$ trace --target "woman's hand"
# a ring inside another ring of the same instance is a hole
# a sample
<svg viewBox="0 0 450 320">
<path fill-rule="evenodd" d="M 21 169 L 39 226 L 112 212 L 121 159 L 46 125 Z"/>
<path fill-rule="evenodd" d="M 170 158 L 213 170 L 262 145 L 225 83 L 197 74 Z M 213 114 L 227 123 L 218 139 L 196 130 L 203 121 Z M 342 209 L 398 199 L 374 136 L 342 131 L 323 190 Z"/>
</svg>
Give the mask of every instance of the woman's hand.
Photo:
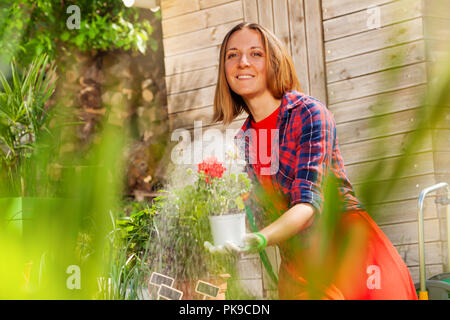
<svg viewBox="0 0 450 320">
<path fill-rule="evenodd" d="M 227 243 L 227 248 L 237 253 L 245 252 L 246 253 L 258 253 L 264 250 L 267 245 L 267 240 L 265 236 L 260 233 L 249 233 L 244 236 L 243 240 L 244 246 L 240 247 L 232 243 Z"/>
<path fill-rule="evenodd" d="M 223 245 L 217 246 L 212 245 L 210 242 L 206 241 L 204 242 L 204 246 L 208 251 L 209 253 L 214 254 L 225 255 L 234 254 L 234 250 L 230 249 L 228 245 L 224 246 Z"/>
<path fill-rule="evenodd" d="M 209 242 L 205 240 L 204 246 L 210 253 L 215 254 L 228 254 L 251 253 L 258 253 L 265 249 L 267 245 L 267 240 L 265 236 L 260 233 L 249 233 L 244 236 L 242 241 L 244 245 L 241 247 L 233 243 L 228 241 L 224 246 L 214 246 Z"/>
</svg>

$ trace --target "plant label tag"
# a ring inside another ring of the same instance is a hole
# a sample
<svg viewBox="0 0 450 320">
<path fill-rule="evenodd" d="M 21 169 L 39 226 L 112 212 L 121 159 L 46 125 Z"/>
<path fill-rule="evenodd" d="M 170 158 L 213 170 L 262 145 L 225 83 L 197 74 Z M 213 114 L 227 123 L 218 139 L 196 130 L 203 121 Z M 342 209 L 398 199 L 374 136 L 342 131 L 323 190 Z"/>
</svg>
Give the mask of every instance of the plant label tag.
<svg viewBox="0 0 450 320">
<path fill-rule="evenodd" d="M 163 285 L 163 284 L 169 287 L 172 287 L 174 282 L 174 278 L 172 278 L 156 272 L 153 272 L 150 279 L 150 283 L 157 286 Z"/>
<path fill-rule="evenodd" d="M 195 290 L 195 292 L 200 293 L 200 294 L 214 298 L 215 298 L 218 296 L 220 289 L 220 288 L 216 286 L 209 283 L 205 282 L 201 280 L 198 280 Z"/>
<path fill-rule="evenodd" d="M 183 296 L 183 292 L 175 289 L 166 285 L 162 284 L 161 285 L 158 291 L 158 296 L 161 298 L 159 299 L 163 298 L 169 300 L 181 300 L 182 296 Z"/>
</svg>

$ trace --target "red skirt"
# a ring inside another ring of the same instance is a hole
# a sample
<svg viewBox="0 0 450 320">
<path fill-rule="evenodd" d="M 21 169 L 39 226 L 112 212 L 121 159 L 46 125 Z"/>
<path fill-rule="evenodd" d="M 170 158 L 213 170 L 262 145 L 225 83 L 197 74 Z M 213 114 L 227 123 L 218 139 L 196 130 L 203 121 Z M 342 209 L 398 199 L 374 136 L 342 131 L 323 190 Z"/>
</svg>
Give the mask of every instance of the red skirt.
<svg viewBox="0 0 450 320">
<path fill-rule="evenodd" d="M 282 256 L 279 277 L 279 298 L 283 300 L 298 299 L 338 299 L 361 300 L 417 300 L 416 290 L 409 272 L 404 262 L 395 248 L 386 236 L 365 211 L 350 211 L 343 214 L 337 225 L 336 232 L 324 240 L 324 236 L 319 227 L 310 234 L 308 245 L 301 248 L 288 241 L 280 245 Z"/>
</svg>

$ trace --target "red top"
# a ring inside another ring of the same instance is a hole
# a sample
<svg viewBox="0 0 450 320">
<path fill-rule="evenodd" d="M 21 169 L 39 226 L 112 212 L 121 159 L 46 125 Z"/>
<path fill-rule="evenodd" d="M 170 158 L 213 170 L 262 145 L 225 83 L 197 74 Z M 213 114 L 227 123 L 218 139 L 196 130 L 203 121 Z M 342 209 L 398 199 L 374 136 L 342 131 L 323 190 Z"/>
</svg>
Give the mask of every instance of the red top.
<svg viewBox="0 0 450 320">
<path fill-rule="evenodd" d="M 257 154 L 256 160 L 256 164 L 253 164 L 253 167 L 258 178 L 257 179 L 271 177 L 268 175 L 261 175 L 261 168 L 270 168 L 271 162 L 271 144 L 274 132 L 270 131 L 273 129 L 277 129 L 277 119 L 281 108 L 277 108 L 274 112 L 262 120 L 255 122 L 251 118 L 251 126 L 256 132 L 256 139 L 253 140 L 253 144 L 250 148 L 250 153 L 253 155 Z"/>
<path fill-rule="evenodd" d="M 271 198 L 275 203 L 275 190 L 272 181 L 272 176 L 267 174 L 266 172 L 270 172 L 271 161 L 272 141 L 274 134 L 278 134 L 278 131 L 272 131 L 272 129 L 277 129 L 277 120 L 280 112 L 280 108 L 277 108 L 274 112 L 262 120 L 254 122 L 252 117 L 250 122 L 251 128 L 255 130 L 256 135 L 256 139 L 252 139 L 252 146 L 249 147 L 249 151 L 251 158 L 256 159 L 256 163 L 253 166 L 257 179 L 263 188 L 266 195 Z M 284 202 L 280 205 L 280 212 L 284 212 L 286 208 Z M 267 168 L 265 174 L 261 174 L 261 168 Z M 254 157 L 255 153 L 257 157 Z"/>
</svg>

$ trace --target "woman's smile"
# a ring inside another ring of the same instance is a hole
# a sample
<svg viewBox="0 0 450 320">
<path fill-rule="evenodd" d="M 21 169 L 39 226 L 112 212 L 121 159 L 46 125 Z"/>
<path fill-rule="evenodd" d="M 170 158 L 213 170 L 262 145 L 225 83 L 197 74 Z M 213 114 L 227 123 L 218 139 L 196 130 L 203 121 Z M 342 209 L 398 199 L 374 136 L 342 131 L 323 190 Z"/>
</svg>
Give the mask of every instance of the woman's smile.
<svg viewBox="0 0 450 320">
<path fill-rule="evenodd" d="M 239 80 L 250 80 L 254 78 L 254 76 L 250 75 L 238 75 L 236 78 Z"/>
</svg>

